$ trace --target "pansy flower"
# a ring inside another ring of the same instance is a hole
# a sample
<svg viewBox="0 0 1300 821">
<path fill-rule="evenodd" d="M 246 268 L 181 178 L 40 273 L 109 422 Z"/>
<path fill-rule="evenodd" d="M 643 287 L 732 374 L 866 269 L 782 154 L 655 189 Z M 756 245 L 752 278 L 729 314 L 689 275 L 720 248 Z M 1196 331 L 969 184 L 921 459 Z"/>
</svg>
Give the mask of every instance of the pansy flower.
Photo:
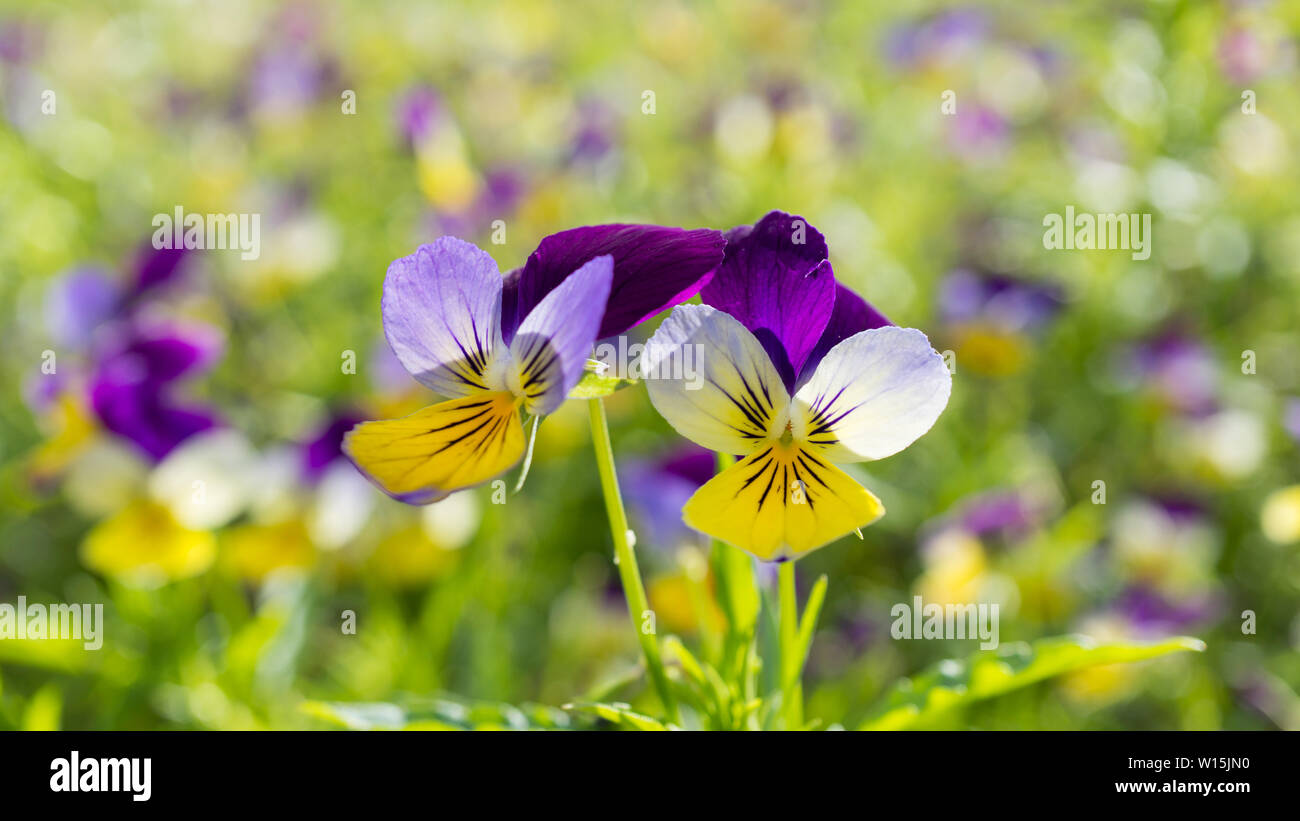
<svg viewBox="0 0 1300 821">
<path fill-rule="evenodd" d="M 177 383 L 206 369 L 220 356 L 221 340 L 216 332 L 203 326 L 171 323 L 164 325 L 136 322 L 129 324 L 121 338 L 113 341 L 97 364 L 90 385 L 91 404 L 98 418 L 106 429 L 132 442 L 156 461 L 162 459 L 187 438 L 218 425 L 215 416 L 202 405 L 184 403 L 172 396 Z"/>
<path fill-rule="evenodd" d="M 647 388 L 653 405 L 680 434 L 707 448 L 743 457 L 697 491 L 683 509 L 685 523 L 767 561 L 792 560 L 874 521 L 885 512 L 880 501 L 835 464 L 882 458 L 902 450 L 931 427 L 946 405 L 952 387 L 949 371 L 920 331 L 895 327 L 869 304 L 834 280 L 824 237 L 799 217 L 774 211 L 754 225 L 729 232 L 725 260 L 702 293 L 703 305 L 681 305 L 664 321 L 646 348 Z M 691 345 L 699 345 L 700 374 L 685 374 L 680 365 Z"/>
<path fill-rule="evenodd" d="M 696 293 L 722 260 L 724 241 L 721 232 L 638 225 L 608 225 L 577 228 L 546 237 L 521 268 L 502 278 L 492 257 L 471 243 L 445 236 L 392 263 L 385 278 L 382 312 L 387 341 L 402 364 L 417 381 L 449 399 L 397 420 L 362 423 L 345 438 L 345 452 L 376 486 L 400 501 L 422 505 L 499 475 L 521 460 L 526 446 L 519 410 L 538 418 L 556 410 L 583 375 L 595 339 L 618 334 Z"/>
</svg>

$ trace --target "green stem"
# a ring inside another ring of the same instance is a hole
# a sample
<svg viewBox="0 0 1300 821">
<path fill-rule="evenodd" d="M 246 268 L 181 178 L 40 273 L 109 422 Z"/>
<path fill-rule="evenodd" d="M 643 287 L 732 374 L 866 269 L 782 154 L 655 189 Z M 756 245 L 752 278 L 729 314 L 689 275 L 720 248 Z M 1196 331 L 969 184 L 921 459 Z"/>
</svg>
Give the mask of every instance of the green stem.
<svg viewBox="0 0 1300 821">
<path fill-rule="evenodd" d="M 800 677 L 801 664 L 797 604 L 795 586 L 795 564 L 793 560 L 782 563 L 779 567 L 779 597 L 780 627 L 782 707 L 787 729 L 799 729 L 802 725 L 802 697 Z"/>
<path fill-rule="evenodd" d="M 631 541 L 627 518 L 619 488 L 605 410 L 601 398 L 588 399 L 593 442 L 604 499 L 614 545 L 615 557 L 633 625 L 642 649 L 652 680 L 671 723 L 680 724 L 678 711 L 660 655 L 656 636 L 642 629 L 642 620 L 651 613 Z"/>
</svg>

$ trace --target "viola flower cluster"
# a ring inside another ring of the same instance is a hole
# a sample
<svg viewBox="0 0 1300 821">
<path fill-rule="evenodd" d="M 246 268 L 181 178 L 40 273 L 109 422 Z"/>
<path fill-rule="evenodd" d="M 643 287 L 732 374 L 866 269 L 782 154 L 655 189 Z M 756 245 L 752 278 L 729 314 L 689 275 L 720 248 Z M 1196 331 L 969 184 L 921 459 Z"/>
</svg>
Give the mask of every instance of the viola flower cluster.
<svg viewBox="0 0 1300 821">
<path fill-rule="evenodd" d="M 521 414 L 537 418 L 554 412 L 583 377 L 595 340 L 617 335 L 669 308 L 673 309 L 647 344 L 642 371 L 653 406 L 682 436 L 712 451 L 740 457 L 738 462 L 701 486 L 681 509 L 686 525 L 770 562 L 795 559 L 877 520 L 885 511 L 880 501 L 836 465 L 883 458 L 902 450 L 930 429 L 946 406 L 951 389 L 950 372 L 922 332 L 895 326 L 868 302 L 835 280 L 824 236 L 800 217 L 773 211 L 754 224 L 724 232 L 643 225 L 597 225 L 547 236 L 521 267 L 502 277 L 489 254 L 459 238 L 443 237 L 392 263 L 385 279 L 382 312 L 387 341 L 411 377 L 447 399 L 401 419 L 360 423 L 345 438 L 344 451 L 375 485 L 399 501 L 422 505 L 501 475 L 523 459 L 527 446 Z M 686 358 L 686 346 L 699 346 L 702 380 L 673 366 Z M 698 294 L 703 304 L 683 304 Z"/>
</svg>

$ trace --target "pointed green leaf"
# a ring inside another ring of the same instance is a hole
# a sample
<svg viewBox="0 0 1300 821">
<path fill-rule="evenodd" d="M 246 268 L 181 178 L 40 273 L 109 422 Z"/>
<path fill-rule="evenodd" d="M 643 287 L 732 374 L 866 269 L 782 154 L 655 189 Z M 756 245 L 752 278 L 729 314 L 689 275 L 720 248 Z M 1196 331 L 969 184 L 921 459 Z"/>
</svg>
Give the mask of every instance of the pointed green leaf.
<svg viewBox="0 0 1300 821">
<path fill-rule="evenodd" d="M 621 703 L 577 702 L 563 706 L 568 711 L 593 715 L 629 730 L 652 731 L 663 731 L 677 728 L 651 717 L 632 711 L 629 705 Z"/>
<path fill-rule="evenodd" d="M 1032 644 L 1017 642 L 996 649 L 978 652 L 966 660 L 945 660 L 917 676 L 898 682 L 859 728 L 868 730 L 904 729 L 922 725 L 954 708 L 1009 692 L 1055 676 L 1095 666 L 1137 661 L 1182 651 L 1203 651 L 1205 644 L 1195 638 L 1179 637 L 1155 643 L 1115 643 L 1099 644 L 1086 636 L 1065 636 L 1039 640 Z"/>
<path fill-rule="evenodd" d="M 360 730 L 453 730 L 492 729 L 515 730 L 568 729 L 573 725 L 568 714 L 554 708 L 535 704 L 515 705 L 486 702 L 465 702 L 448 698 L 412 700 L 408 703 L 374 702 L 335 702 L 309 701 L 302 705 L 303 711 L 309 715 L 347 729 Z"/>
</svg>

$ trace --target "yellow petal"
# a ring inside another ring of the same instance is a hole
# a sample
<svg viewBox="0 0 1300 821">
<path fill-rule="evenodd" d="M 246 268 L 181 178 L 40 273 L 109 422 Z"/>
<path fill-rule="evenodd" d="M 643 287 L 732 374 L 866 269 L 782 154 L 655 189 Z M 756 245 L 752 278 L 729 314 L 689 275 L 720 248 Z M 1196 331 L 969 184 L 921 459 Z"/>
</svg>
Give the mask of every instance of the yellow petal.
<svg viewBox="0 0 1300 821">
<path fill-rule="evenodd" d="M 62 472 L 74 458 L 83 452 L 94 437 L 96 425 L 88 410 L 70 395 L 64 393 L 52 409 L 54 434 L 30 455 L 29 467 L 37 481 L 45 479 Z"/>
<path fill-rule="evenodd" d="M 885 511 L 878 499 L 837 467 L 796 444 L 769 440 L 740 462 L 715 477 L 697 491 L 683 509 L 685 524 L 748 552 L 763 561 L 795 559 L 877 520 Z"/>
<path fill-rule="evenodd" d="M 505 472 L 523 456 L 524 437 L 517 411 L 517 399 L 507 391 L 479 393 L 428 407 L 401 419 L 363 423 L 354 428 L 345 438 L 344 449 L 355 464 L 380 488 L 395 498 L 411 504 L 428 504 L 458 490 L 478 484 Z"/>
<path fill-rule="evenodd" d="M 81 547 L 82 560 L 92 569 L 139 585 L 154 585 L 199 574 L 211 566 L 216 554 L 216 540 L 210 532 L 189 529 L 181 525 L 165 507 L 149 501 L 138 501 L 98 524 L 87 535 Z"/>
</svg>

